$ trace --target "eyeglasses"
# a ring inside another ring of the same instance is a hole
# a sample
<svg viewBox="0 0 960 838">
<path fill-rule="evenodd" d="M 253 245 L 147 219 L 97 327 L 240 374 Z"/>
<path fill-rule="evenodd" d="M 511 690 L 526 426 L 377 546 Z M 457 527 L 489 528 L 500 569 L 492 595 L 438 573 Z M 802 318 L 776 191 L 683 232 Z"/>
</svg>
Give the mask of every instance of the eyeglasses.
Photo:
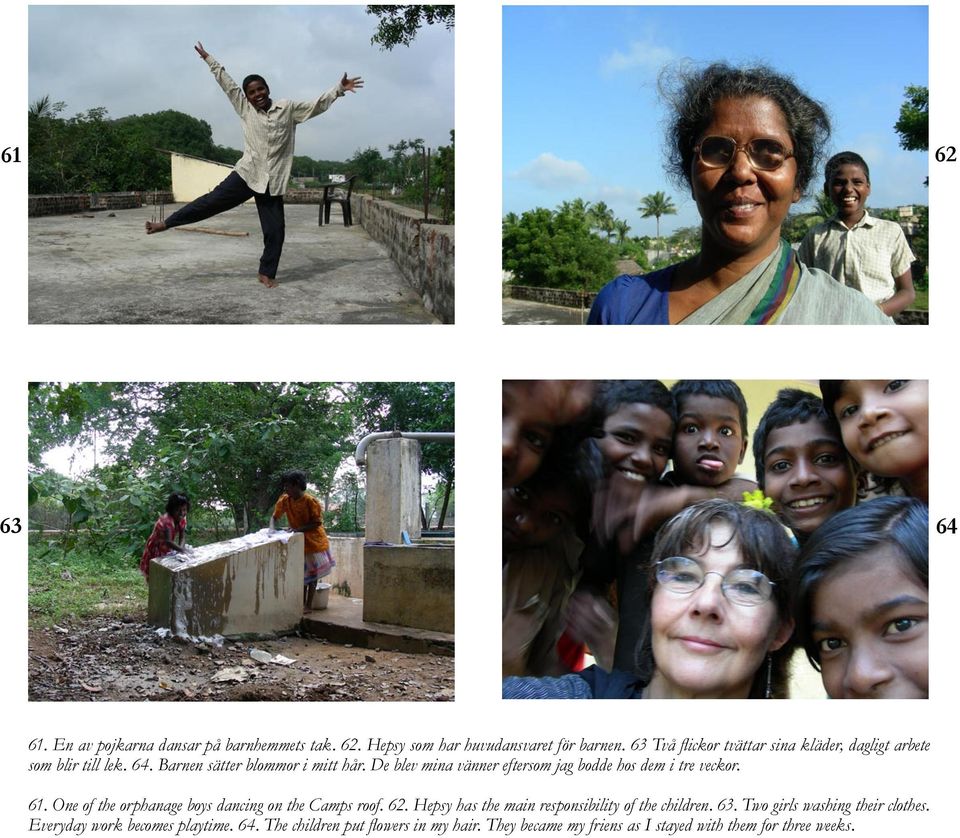
<svg viewBox="0 0 960 838">
<path fill-rule="evenodd" d="M 772 171 L 780 168 L 788 158 L 794 156 L 794 151 L 787 149 L 779 140 L 764 138 L 754 139 L 745 144 L 738 144 L 733 138 L 720 136 L 709 136 L 702 139 L 694 149 L 700 161 L 708 168 L 725 168 L 730 165 L 738 151 L 744 151 L 752 168 L 764 171 Z"/>
<path fill-rule="evenodd" d="M 723 575 L 715 571 L 704 571 L 697 562 L 687 557 L 675 556 L 656 562 L 656 581 L 666 589 L 677 594 L 690 594 L 697 590 L 704 584 L 706 576 L 712 573 L 721 577 L 721 589 L 723 594 L 730 602 L 744 606 L 758 606 L 770 600 L 775 584 L 760 571 L 748 568 L 737 568 Z"/>
</svg>

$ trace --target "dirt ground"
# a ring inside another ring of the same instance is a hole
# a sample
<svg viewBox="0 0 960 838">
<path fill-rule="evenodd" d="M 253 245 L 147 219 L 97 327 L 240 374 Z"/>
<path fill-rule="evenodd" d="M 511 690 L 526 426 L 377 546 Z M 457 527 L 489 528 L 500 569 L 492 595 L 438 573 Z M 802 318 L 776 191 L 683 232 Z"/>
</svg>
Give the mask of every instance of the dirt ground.
<svg viewBox="0 0 960 838">
<path fill-rule="evenodd" d="M 293 636 L 274 640 L 224 641 L 221 646 L 161 637 L 140 618 L 91 618 L 78 623 L 29 631 L 29 698 L 33 701 L 448 701 L 454 698 L 454 658 L 357 648 L 305 637 Z M 251 649 L 295 660 L 291 664 L 261 663 L 251 657 Z"/>
</svg>

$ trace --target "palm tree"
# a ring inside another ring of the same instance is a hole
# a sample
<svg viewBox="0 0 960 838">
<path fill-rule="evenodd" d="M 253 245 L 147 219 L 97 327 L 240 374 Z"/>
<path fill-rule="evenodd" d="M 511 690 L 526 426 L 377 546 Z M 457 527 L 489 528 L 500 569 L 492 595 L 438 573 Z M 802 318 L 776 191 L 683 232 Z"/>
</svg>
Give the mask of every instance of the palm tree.
<svg viewBox="0 0 960 838">
<path fill-rule="evenodd" d="M 614 231 L 617 237 L 617 243 L 619 247 L 622 247 L 631 228 L 625 220 L 621 219 L 616 219 L 614 223 Z"/>
<path fill-rule="evenodd" d="M 677 210 L 670 197 L 666 196 L 664 192 L 660 191 L 646 196 L 642 200 L 641 206 L 637 208 L 644 219 L 653 216 L 656 218 L 657 232 L 657 260 L 659 260 L 660 252 L 660 243 L 659 222 L 660 216 L 667 215 L 676 214 Z"/>
<path fill-rule="evenodd" d="M 53 102 L 47 93 L 30 104 L 28 111 L 29 116 L 37 118 L 52 118 L 59 114 L 65 107 L 65 102 Z"/>
<path fill-rule="evenodd" d="M 815 213 L 825 220 L 833 217 L 836 213 L 837 209 L 830 197 L 822 192 L 816 195 L 814 210 Z"/>
<path fill-rule="evenodd" d="M 602 200 L 593 205 L 588 212 L 593 225 L 606 235 L 609 241 L 614 229 L 615 217 L 611 208 L 606 205 Z"/>
<path fill-rule="evenodd" d="M 563 201 L 558 208 L 558 213 L 562 215 L 569 214 L 581 222 L 587 223 L 591 212 L 591 204 L 585 201 L 581 198 L 577 198 L 570 201 Z"/>
</svg>

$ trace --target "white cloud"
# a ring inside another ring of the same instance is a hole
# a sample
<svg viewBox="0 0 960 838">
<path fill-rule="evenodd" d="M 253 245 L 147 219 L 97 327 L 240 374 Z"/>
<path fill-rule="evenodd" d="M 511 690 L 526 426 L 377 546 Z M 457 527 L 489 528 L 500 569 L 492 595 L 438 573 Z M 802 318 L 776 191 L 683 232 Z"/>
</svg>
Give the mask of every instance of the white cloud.
<svg viewBox="0 0 960 838">
<path fill-rule="evenodd" d="M 603 61 L 602 70 L 607 75 L 611 75 L 637 69 L 645 71 L 658 71 L 666 64 L 675 60 L 676 55 L 670 48 L 656 44 L 651 37 L 647 37 L 642 40 L 632 40 L 626 53 L 616 49 Z"/>
<path fill-rule="evenodd" d="M 556 189 L 578 184 L 588 183 L 590 179 L 587 169 L 580 162 L 563 160 L 548 151 L 541 154 L 531 162 L 511 175 L 515 179 L 527 181 L 540 188 L 547 189 Z"/>
</svg>

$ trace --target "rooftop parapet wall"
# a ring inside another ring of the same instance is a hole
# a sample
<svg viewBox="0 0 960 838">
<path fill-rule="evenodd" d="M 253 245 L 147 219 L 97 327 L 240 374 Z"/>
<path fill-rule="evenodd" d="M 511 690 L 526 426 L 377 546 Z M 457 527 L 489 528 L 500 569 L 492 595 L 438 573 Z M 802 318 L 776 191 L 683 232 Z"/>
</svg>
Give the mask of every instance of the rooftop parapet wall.
<svg viewBox="0 0 960 838">
<path fill-rule="evenodd" d="M 192 556 L 181 558 L 181 554 L 171 554 L 151 563 L 149 581 L 148 619 L 151 625 L 167 628 L 176 635 L 198 637 L 254 635 L 289 632 L 296 628 L 302 618 L 303 600 L 303 535 L 284 531 L 263 530 L 242 537 L 195 548 Z"/>
<path fill-rule="evenodd" d="M 28 217 L 67 214 L 97 210 L 138 208 L 145 205 L 160 204 L 169 204 L 173 202 L 173 192 L 131 191 L 130 192 L 33 195 L 28 195 Z"/>
<path fill-rule="evenodd" d="M 350 198 L 354 221 L 360 223 L 371 237 L 385 246 L 404 277 L 422 298 L 425 307 L 445 323 L 454 323 L 454 259 L 455 253 L 454 226 L 424 222 L 420 212 L 364 195 L 355 194 Z"/>
</svg>

